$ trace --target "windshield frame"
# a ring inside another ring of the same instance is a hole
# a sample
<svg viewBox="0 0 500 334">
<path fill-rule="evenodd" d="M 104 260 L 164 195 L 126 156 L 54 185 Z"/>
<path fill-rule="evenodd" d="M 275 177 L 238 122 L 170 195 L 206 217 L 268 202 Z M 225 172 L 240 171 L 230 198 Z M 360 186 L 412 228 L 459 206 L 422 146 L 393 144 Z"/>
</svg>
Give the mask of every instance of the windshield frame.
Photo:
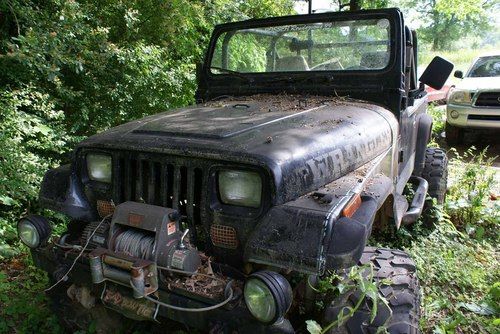
<svg viewBox="0 0 500 334">
<path fill-rule="evenodd" d="M 389 35 L 389 42 L 390 50 L 388 64 L 383 68 L 379 69 L 325 70 L 293 71 L 253 72 L 238 72 L 238 76 L 253 78 L 258 78 L 275 77 L 281 75 L 291 76 L 296 75 L 302 76 L 321 75 L 340 75 L 381 74 L 390 72 L 395 64 L 397 45 L 396 45 L 398 30 L 394 17 L 394 9 L 384 10 L 349 12 L 332 12 L 317 14 L 297 15 L 271 18 L 261 19 L 256 19 L 219 25 L 215 27 L 205 58 L 204 65 L 204 72 L 209 77 L 227 77 L 235 74 L 227 73 L 214 73 L 210 70 L 216 47 L 217 42 L 224 33 L 239 30 L 254 29 L 290 25 L 309 24 L 320 23 L 350 21 L 388 19 L 390 28 Z"/>
</svg>

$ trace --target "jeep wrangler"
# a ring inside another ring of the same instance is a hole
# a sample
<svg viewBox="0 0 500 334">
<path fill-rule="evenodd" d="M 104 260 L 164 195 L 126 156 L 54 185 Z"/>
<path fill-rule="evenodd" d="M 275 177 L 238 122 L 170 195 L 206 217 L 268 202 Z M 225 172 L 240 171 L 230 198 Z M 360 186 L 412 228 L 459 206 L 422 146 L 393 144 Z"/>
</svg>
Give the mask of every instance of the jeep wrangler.
<svg viewBox="0 0 500 334">
<path fill-rule="evenodd" d="M 65 329 L 78 330 L 94 323 L 98 332 L 107 333 L 153 325 L 163 331 L 179 329 L 229 333 L 290 333 L 306 331 L 305 320 L 314 319 L 327 326 L 340 317 L 346 318 L 328 331 L 334 333 L 368 333 L 382 326 L 391 333 L 419 333 L 419 289 L 415 265 L 405 252 L 365 246 L 372 230 L 391 223 L 396 228 L 417 221 L 430 196 L 443 203 L 446 188 L 447 158 L 442 150 L 428 147 L 433 119 L 426 112 L 425 84 L 440 90 L 454 66 L 437 56 L 417 80 L 417 37 L 406 25 L 399 9 L 361 11 L 313 14 L 249 20 L 216 26 L 203 63 L 197 66 L 197 105 L 164 112 L 116 127 L 84 140 L 74 151 L 72 163 L 47 171 L 39 195 L 42 207 L 65 214 L 70 220 L 63 235 L 53 238 L 48 217 L 29 215 L 18 222 L 19 238 L 30 247 L 35 265 L 47 272 L 51 286 L 46 290 Z M 380 293 L 387 300 L 370 320 L 371 299 L 360 300 L 360 293 L 320 294 L 316 284 L 332 272 L 342 274 L 347 268 L 371 263 Z M 351 317 L 345 317 L 346 311 L 355 309 Z"/>
</svg>

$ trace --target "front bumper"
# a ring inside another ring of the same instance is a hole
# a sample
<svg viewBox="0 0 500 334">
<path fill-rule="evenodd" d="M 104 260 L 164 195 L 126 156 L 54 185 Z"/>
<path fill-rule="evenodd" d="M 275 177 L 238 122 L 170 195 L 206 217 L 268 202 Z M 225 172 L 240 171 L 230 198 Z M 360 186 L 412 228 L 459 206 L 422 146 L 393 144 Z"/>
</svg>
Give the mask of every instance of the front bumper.
<svg viewBox="0 0 500 334">
<path fill-rule="evenodd" d="M 446 109 L 447 113 L 447 123 L 456 127 L 471 128 L 481 128 L 500 129 L 500 108 L 488 107 L 480 107 L 460 105 L 448 104 Z M 456 111 L 458 113 L 458 117 L 454 118 L 451 115 L 452 111 Z"/>
<path fill-rule="evenodd" d="M 154 321 L 166 324 L 173 321 L 194 329 L 205 331 L 215 328 L 221 328 L 230 333 L 236 330 L 240 333 L 295 333 L 291 323 L 286 319 L 271 326 L 267 326 L 255 320 L 246 307 L 242 295 L 225 306 L 211 311 L 191 313 L 178 311 L 161 307 L 154 311 Z M 130 311 L 110 304 L 104 297 L 106 289 L 110 288 L 129 300 L 133 299 L 133 289 L 109 282 L 98 284 L 93 284 L 88 260 L 83 258 L 78 261 L 69 275 L 69 279 L 64 283 L 65 289 L 74 284 L 87 287 L 92 291 L 97 300 L 105 306 L 130 318 L 138 320 L 137 314 L 131 315 Z M 73 261 L 73 257 L 66 257 L 58 248 L 51 246 L 31 250 L 34 263 L 39 268 L 47 272 L 49 276 L 56 280 L 66 271 Z M 187 296 L 170 291 L 165 287 L 160 287 L 157 296 L 162 302 L 188 308 L 200 308 L 210 306 L 209 302 L 192 299 Z"/>
</svg>

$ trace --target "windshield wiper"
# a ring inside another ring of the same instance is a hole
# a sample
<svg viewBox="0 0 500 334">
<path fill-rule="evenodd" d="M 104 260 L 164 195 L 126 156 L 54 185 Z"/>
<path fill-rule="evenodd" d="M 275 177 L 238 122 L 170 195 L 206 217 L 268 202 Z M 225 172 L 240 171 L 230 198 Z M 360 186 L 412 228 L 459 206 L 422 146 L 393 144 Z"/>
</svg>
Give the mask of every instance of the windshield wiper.
<svg viewBox="0 0 500 334">
<path fill-rule="evenodd" d="M 238 77 L 243 79 L 247 81 L 248 82 L 253 82 L 253 80 L 247 76 L 244 75 L 240 72 L 224 68 L 215 66 L 211 66 L 210 69 L 210 70 L 214 69 L 226 74 L 231 74 Z"/>
</svg>

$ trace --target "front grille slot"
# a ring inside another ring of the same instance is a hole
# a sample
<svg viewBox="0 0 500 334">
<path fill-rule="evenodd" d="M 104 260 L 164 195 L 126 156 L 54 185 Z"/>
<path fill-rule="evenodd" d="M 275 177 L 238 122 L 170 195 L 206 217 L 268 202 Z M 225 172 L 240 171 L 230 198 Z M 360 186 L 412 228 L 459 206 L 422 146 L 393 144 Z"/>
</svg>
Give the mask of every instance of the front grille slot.
<svg viewBox="0 0 500 334">
<path fill-rule="evenodd" d="M 483 106 L 496 107 L 500 107 L 500 92 L 481 92 L 478 96 L 475 103 L 475 106 Z"/>
<path fill-rule="evenodd" d="M 190 162 L 173 160 L 166 161 L 159 157 L 139 153 L 135 155 L 128 153 L 116 153 L 114 160 L 114 200 L 116 204 L 128 201 L 133 201 L 173 208 L 178 210 L 180 214 L 187 217 L 188 223 L 201 226 L 202 214 L 202 189 L 204 189 L 204 176 L 202 167 L 191 166 Z"/>
<path fill-rule="evenodd" d="M 475 120 L 492 121 L 500 121 L 500 115 L 469 115 L 468 118 L 470 120 Z"/>
</svg>

